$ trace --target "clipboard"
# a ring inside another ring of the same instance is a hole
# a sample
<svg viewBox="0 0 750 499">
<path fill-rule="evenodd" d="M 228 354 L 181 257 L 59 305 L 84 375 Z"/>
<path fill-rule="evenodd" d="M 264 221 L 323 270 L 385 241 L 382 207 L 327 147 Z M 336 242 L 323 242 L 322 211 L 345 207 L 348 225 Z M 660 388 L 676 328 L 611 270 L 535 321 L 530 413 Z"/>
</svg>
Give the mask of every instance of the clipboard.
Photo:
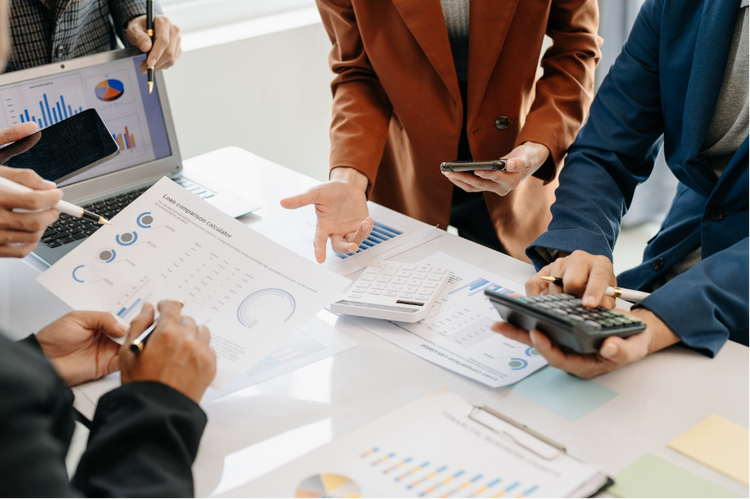
<svg viewBox="0 0 750 499">
<path fill-rule="evenodd" d="M 503 436 L 541 458 L 550 461 L 562 455 L 568 456 L 566 447 L 519 422 L 485 405 L 481 406 L 474 405 L 467 413 L 467 417 L 476 423 L 499 435 Z M 593 491 L 588 489 L 586 497 L 593 497 L 616 483 L 611 477 L 602 474 L 603 484 L 596 485 Z"/>
</svg>

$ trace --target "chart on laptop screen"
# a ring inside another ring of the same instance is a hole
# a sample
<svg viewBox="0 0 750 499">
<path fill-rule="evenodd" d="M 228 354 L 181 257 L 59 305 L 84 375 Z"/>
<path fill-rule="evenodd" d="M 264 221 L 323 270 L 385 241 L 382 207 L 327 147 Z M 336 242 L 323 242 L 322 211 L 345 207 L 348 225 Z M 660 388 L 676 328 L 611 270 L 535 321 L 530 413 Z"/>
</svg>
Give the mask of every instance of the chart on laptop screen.
<svg viewBox="0 0 750 499">
<path fill-rule="evenodd" d="M 118 60 L 50 76 L 7 85 L 0 88 L 0 99 L 2 106 L 0 117 L 0 128 L 28 122 L 33 122 L 43 129 L 92 107 L 98 111 L 120 149 L 120 156 L 73 179 L 74 182 L 111 172 L 167 156 L 171 153 L 158 94 L 147 92 L 147 77 L 140 73 L 140 65 L 145 55 Z"/>
</svg>

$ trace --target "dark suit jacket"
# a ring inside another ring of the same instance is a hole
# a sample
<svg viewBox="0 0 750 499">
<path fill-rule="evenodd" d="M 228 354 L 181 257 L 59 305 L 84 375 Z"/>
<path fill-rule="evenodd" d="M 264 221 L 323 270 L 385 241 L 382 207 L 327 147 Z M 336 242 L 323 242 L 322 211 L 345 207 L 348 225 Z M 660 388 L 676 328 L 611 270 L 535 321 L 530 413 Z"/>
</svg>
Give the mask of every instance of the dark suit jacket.
<svg viewBox="0 0 750 499">
<path fill-rule="evenodd" d="M 648 244 L 641 265 L 618 276 L 619 286 L 647 290 L 670 268 L 698 246 L 702 248 L 702 262 L 666 284 L 639 304 L 659 316 L 686 345 L 713 357 L 728 338 L 748 345 L 748 139 L 742 144 L 719 179 L 706 160 L 698 156 L 713 116 L 724 74 L 740 0 L 646 0 L 622 52 L 603 83 L 592 106 L 590 118 L 572 146 L 556 192 L 557 200 L 552 208 L 553 218 L 547 232 L 538 238 L 526 252 L 538 269 L 547 263 L 537 251 L 537 247 L 571 251 L 579 249 L 611 258 L 621 219 L 630 204 L 635 187 L 650 175 L 662 140 L 668 166 L 680 182 L 670 210 L 658 234 Z"/>
<path fill-rule="evenodd" d="M 551 160 L 508 195 L 483 194 L 496 231 L 505 249 L 516 258 L 526 259 L 524 249 L 545 229 L 551 218 L 549 208 L 554 200 L 557 169 L 584 120 L 593 95 L 595 64 L 600 59 L 597 0 L 471 0 L 470 6 L 467 102 L 463 102 L 439 0 L 316 0 L 325 27 L 334 45 L 328 60 L 334 73 L 330 167 L 353 167 L 367 176 L 370 183 L 370 199 L 432 225 L 448 226 L 454 185 L 440 173 L 439 164 L 456 159 L 466 107 L 468 143 L 475 160 L 499 159 L 525 140 L 548 146 Z M 538 75 L 539 56 L 545 33 L 555 41 L 542 57 L 543 78 Z"/>
<path fill-rule="evenodd" d="M 72 403 L 73 395 L 46 360 L 33 336 L 15 344 L 0 335 L 0 468 L 2 475 L 0 482 L 0 497 L 42 497 L 97 496 L 134 497 L 193 496 L 193 486 L 191 468 L 206 421 L 205 415 L 199 406 L 180 393 L 160 383 L 141 382 L 125 385 L 101 397 L 92 425 L 87 448 L 71 481 L 67 476 L 65 460 L 74 428 Z"/>
</svg>

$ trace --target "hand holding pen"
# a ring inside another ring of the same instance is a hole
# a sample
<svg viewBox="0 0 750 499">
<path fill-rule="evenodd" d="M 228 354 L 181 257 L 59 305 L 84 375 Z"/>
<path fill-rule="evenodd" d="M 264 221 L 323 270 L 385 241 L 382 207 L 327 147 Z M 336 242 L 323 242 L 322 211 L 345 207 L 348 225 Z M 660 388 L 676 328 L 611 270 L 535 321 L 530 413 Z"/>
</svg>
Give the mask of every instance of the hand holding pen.
<svg viewBox="0 0 750 499">
<path fill-rule="evenodd" d="M 122 383 L 149 381 L 165 384 L 198 403 L 216 374 L 216 354 L 210 346 L 210 331 L 204 326 L 197 326 L 192 318 L 181 315 L 182 303 L 166 300 L 158 303 L 160 316 L 156 323 L 154 307 L 150 303 L 145 304 L 140 314 L 132 321 L 129 334 L 119 353 Z M 130 348 L 141 334 L 154 324 L 153 332 L 149 336 L 147 347 L 136 354 Z"/>
<path fill-rule="evenodd" d="M 140 70 L 142 74 L 148 74 L 148 67 L 152 69 L 151 76 L 148 81 L 153 83 L 153 71 L 166 69 L 173 66 L 182 53 L 180 46 L 181 38 L 179 28 L 166 17 L 161 15 L 156 15 L 152 0 L 147 0 L 147 14 L 136 17 L 128 23 L 126 31 L 126 39 L 130 44 L 139 48 L 142 52 L 147 53 L 146 59 L 142 62 Z M 149 28 L 154 34 L 149 34 Z"/>
</svg>

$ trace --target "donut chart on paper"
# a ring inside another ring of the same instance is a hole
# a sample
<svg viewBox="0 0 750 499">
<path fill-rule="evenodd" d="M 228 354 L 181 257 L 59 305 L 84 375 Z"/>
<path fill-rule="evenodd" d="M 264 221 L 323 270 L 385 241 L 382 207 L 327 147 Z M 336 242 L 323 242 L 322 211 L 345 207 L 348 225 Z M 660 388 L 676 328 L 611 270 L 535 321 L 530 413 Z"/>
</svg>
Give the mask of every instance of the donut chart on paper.
<svg viewBox="0 0 750 499">
<path fill-rule="evenodd" d="M 295 493 L 295 497 L 300 498 L 361 498 L 362 494 L 360 486 L 354 481 L 347 477 L 338 474 L 320 473 L 309 477 L 300 483 Z"/>
</svg>

